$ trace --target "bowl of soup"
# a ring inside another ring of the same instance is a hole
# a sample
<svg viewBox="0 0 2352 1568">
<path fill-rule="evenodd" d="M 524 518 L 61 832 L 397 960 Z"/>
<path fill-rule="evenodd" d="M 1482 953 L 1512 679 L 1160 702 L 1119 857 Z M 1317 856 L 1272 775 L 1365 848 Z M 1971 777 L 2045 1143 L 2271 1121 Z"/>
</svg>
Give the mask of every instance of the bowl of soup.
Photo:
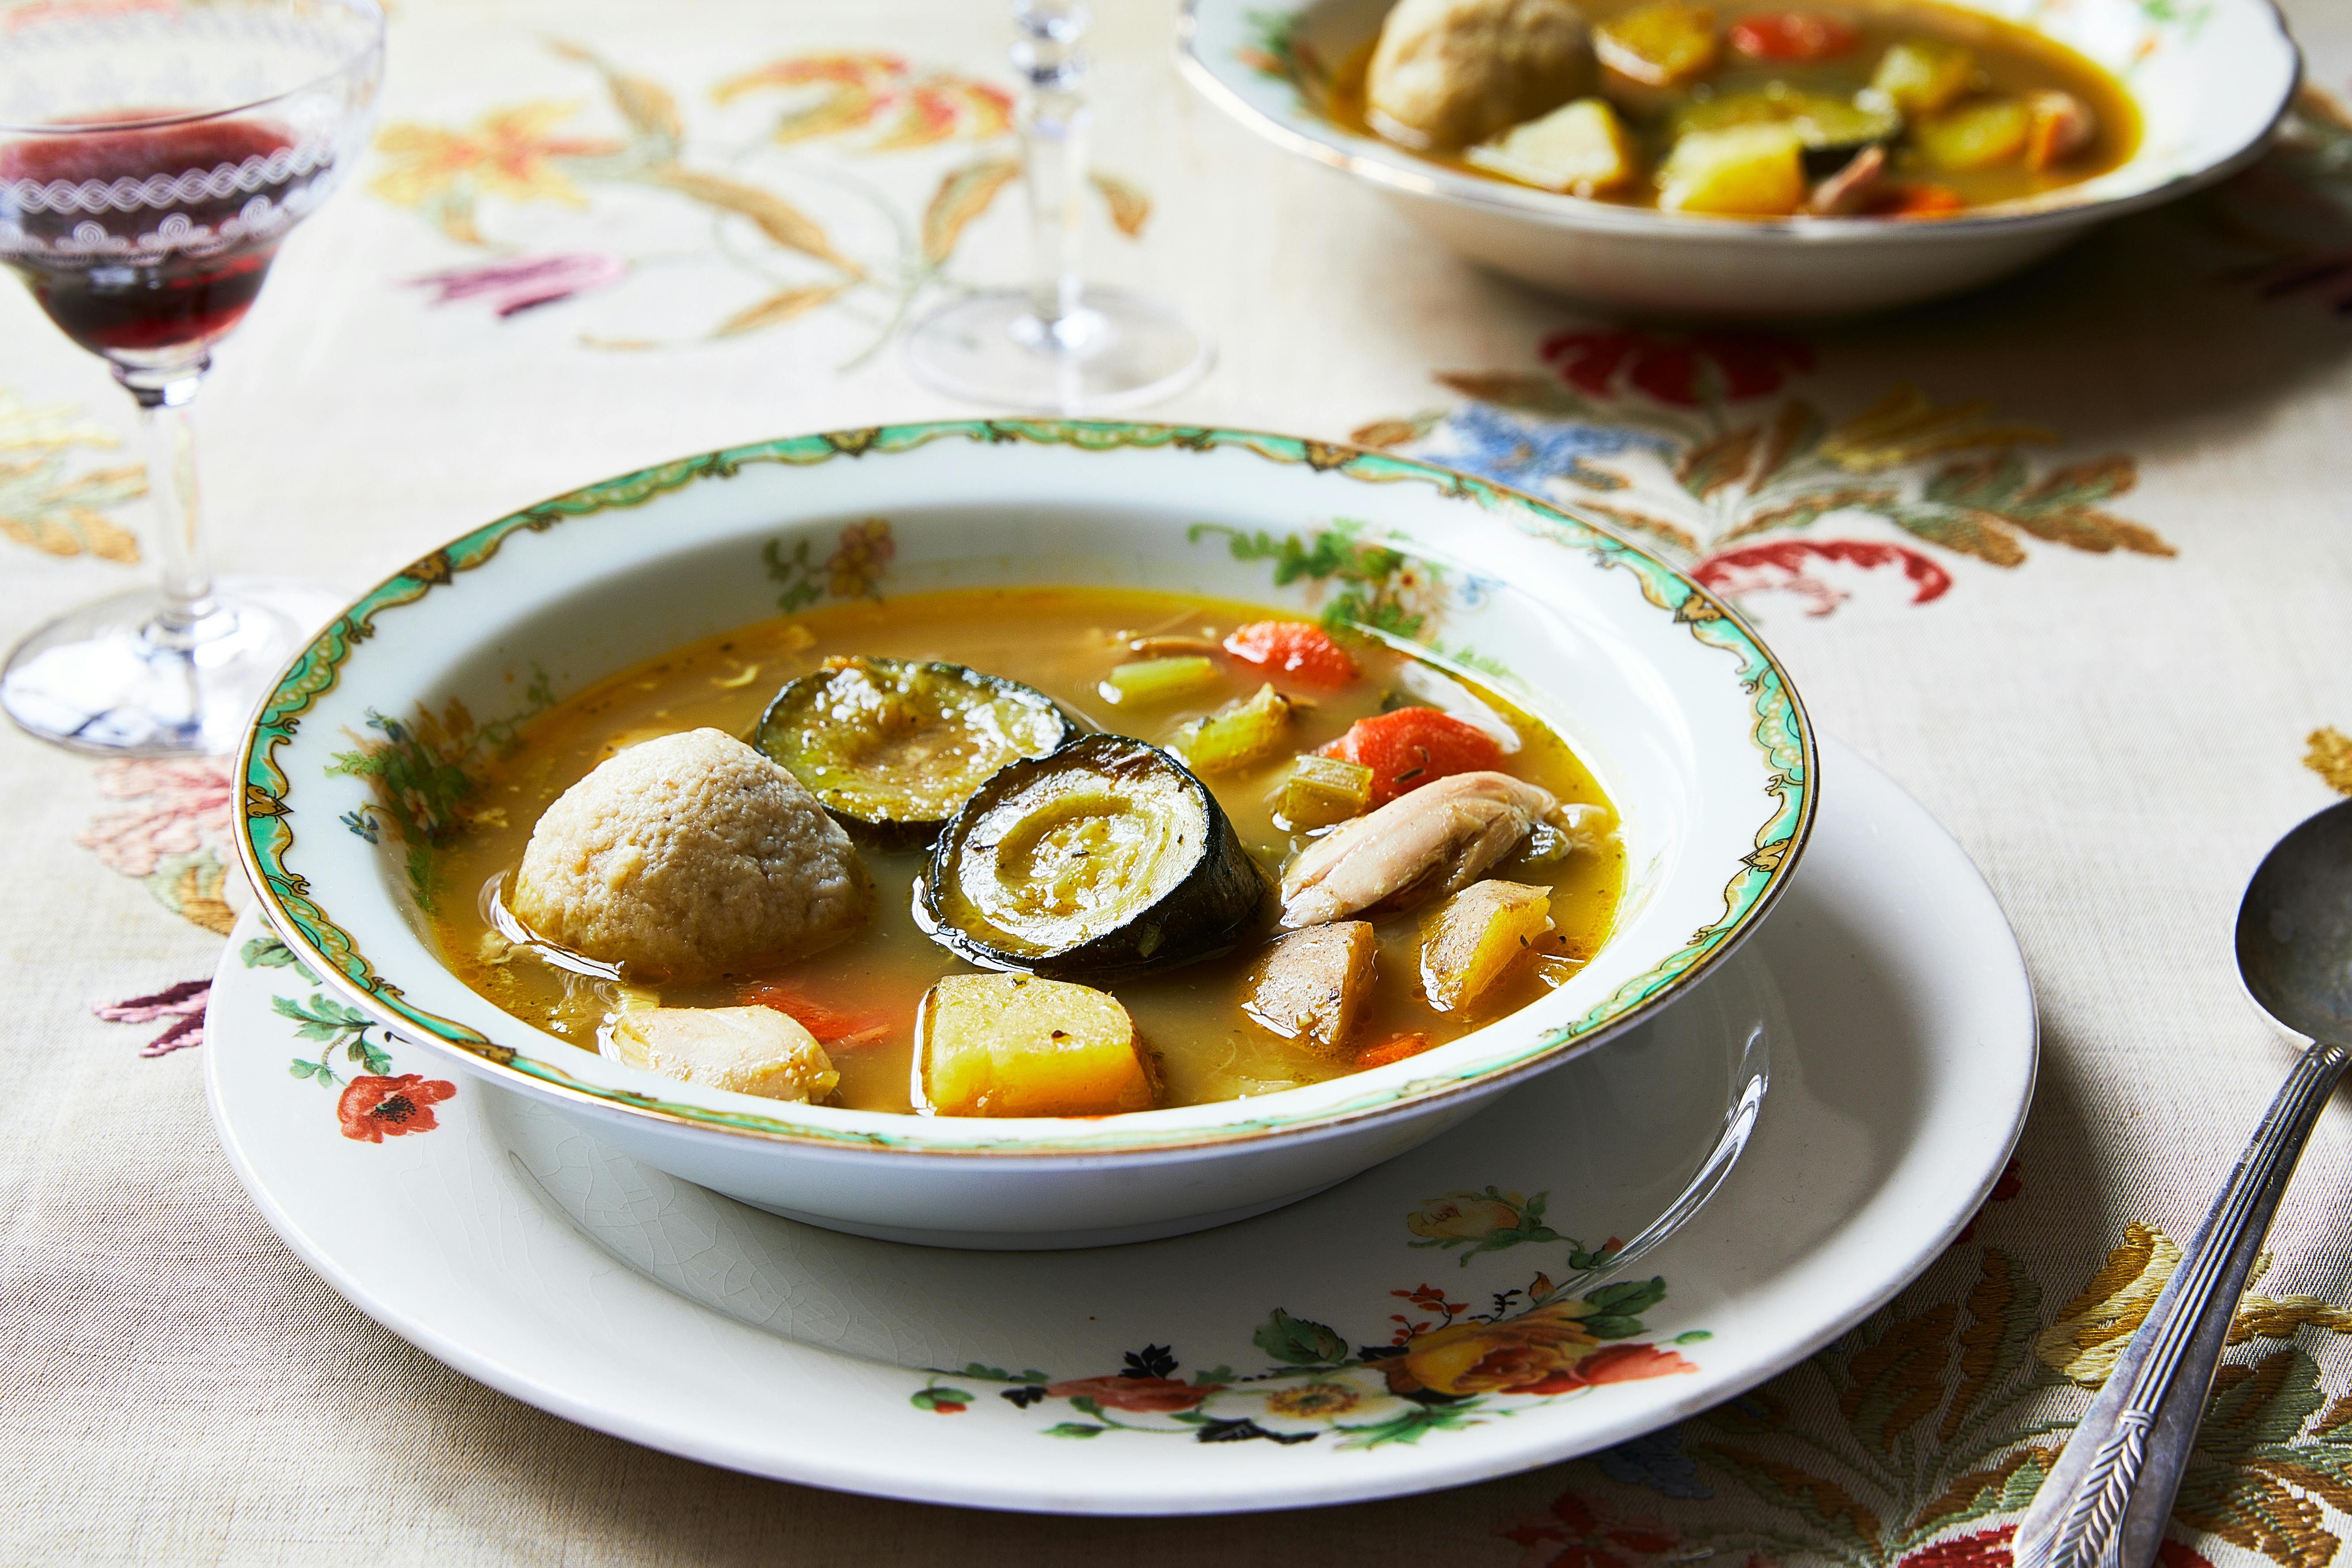
<svg viewBox="0 0 2352 1568">
<path fill-rule="evenodd" d="M 240 850 L 267 917 L 303 960 L 384 1027 L 667 1172 L 794 1218 L 889 1238 L 975 1247 L 1087 1246 L 1196 1229 L 1304 1196 L 1435 1135 L 1528 1077 L 1598 1047 L 1670 1004 L 1754 929 L 1797 864 L 1817 795 L 1812 734 L 1782 668 L 1734 613 L 1660 562 L 1570 512 L 1477 479 L 1379 453 L 1250 432 L 1126 424 L 968 421 L 799 437 L 702 456 L 574 490 L 454 540 L 363 595 L 301 654 L 261 708 L 243 752 Z"/>
<path fill-rule="evenodd" d="M 1988 0 L 1964 6 L 1926 0 L 1324 0 L 1273 10 L 1250 0 L 1188 0 L 1179 46 L 1186 75 L 1213 102 L 1275 143 L 1367 181 L 1434 237 L 1469 258 L 1543 287 L 1621 310 L 1724 318 L 1803 318 L 1897 307 L 1976 286 L 2026 266 L 2106 219 L 2178 196 L 2251 163 L 2284 111 L 2298 81 L 2299 56 L 2270 0 L 2223 0 L 2179 8 L 2118 0 Z"/>
</svg>

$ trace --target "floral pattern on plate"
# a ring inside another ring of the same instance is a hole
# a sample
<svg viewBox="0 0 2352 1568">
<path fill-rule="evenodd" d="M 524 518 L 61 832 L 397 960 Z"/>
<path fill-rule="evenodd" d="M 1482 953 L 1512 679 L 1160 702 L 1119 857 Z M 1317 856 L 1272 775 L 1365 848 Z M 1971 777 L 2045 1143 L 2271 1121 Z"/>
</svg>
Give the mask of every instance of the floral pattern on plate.
<svg viewBox="0 0 2352 1568">
<path fill-rule="evenodd" d="M 1483 1312 L 1428 1283 L 1390 1291 L 1407 1310 L 1387 1313 L 1387 1342 L 1355 1345 L 1335 1327 L 1276 1308 L 1250 1337 L 1268 1363 L 1249 1373 L 1222 1364 L 1185 1377 L 1171 1345 L 1151 1343 L 1125 1354 L 1117 1372 L 1059 1380 L 1034 1367 L 1015 1373 L 980 1363 L 937 1374 L 909 1396 L 915 1409 L 961 1415 L 978 1396 L 944 1378 L 1005 1384 L 999 1394 L 1018 1408 L 1064 1417 L 1042 1427 L 1043 1436 L 1085 1440 L 1118 1432 L 1181 1436 L 1209 1444 L 1261 1439 L 1286 1447 L 1334 1436 L 1342 1448 L 1370 1448 L 1473 1426 L 1542 1403 L 1606 1386 L 1697 1371 L 1679 1349 L 1711 1338 L 1706 1330 L 1684 1331 L 1664 1345 L 1643 1338 L 1642 1314 L 1664 1300 L 1664 1277 L 1604 1284 L 1576 1295 L 1539 1271 L 1524 1286 L 1496 1291 Z M 1566 1243 L 1569 1269 L 1582 1277 L 1606 1266 L 1619 1246 L 1614 1238 L 1592 1250 L 1541 1224 L 1549 1193 L 1525 1197 L 1492 1186 L 1427 1199 L 1404 1220 L 1414 1247 L 1469 1246 L 1460 1260 L 1528 1243 Z"/>
</svg>

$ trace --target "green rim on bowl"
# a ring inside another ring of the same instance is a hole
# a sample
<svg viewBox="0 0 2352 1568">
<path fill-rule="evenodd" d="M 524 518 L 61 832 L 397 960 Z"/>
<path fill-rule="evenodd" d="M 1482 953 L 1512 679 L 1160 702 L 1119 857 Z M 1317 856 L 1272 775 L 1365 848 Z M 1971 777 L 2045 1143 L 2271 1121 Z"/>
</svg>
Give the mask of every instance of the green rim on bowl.
<svg viewBox="0 0 2352 1568">
<path fill-rule="evenodd" d="M 1137 423 L 993 419 L 886 426 L 760 442 L 665 463 L 561 495 L 494 521 L 430 552 L 359 597 L 300 653 L 264 700 L 239 753 L 241 861 L 270 923 L 337 988 L 399 1029 L 469 1054 L 484 1069 L 620 1110 L 753 1136 L 912 1153 L 1010 1156 L 1168 1152 L 1349 1122 L 1534 1070 L 1571 1046 L 1590 1045 L 1634 1023 L 1731 951 L 1754 926 L 1789 881 L 1811 828 L 1817 795 L 1815 740 L 1802 705 L 1778 660 L 1735 613 L 1690 579 L 1604 529 L 1538 498 L 1434 465 L 1347 446 L 1248 431 Z M 1724 914 L 1567 1026 L 1547 1031 L 1507 1058 L 1454 1071 L 1374 1069 L 1360 1094 L 1308 1111 L 1285 1113 L 1290 1090 L 1250 1101 L 1254 1112 L 1213 1128 L 1121 1129 L 1125 1117 L 1086 1122 L 1065 1133 L 943 1147 L 924 1142 L 929 1119 L 905 1116 L 906 1135 L 836 1128 L 755 1110 L 698 1104 L 586 1081 L 562 1065 L 493 1041 L 468 1025 L 412 1006 L 286 862 L 293 845 L 289 781 L 278 756 L 381 616 L 419 600 L 489 561 L 512 534 L 547 531 L 574 519 L 637 506 L 704 479 L 730 478 L 750 465 L 807 467 L 843 458 L 874 459 L 951 439 L 983 445 L 1025 443 L 1100 452 L 1129 447 L 1205 453 L 1229 449 L 1369 483 L 1424 482 L 1607 566 L 1633 572 L 1644 598 L 1701 644 L 1734 655 L 1753 721 L 1749 735 L 1767 764 L 1754 847 L 1724 889 Z"/>
</svg>

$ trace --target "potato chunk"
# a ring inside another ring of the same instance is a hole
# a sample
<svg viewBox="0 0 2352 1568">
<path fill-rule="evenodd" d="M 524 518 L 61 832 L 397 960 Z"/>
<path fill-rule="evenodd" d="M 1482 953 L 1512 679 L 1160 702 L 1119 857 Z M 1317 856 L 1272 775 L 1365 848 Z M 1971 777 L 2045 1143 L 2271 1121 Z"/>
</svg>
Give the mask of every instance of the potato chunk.
<svg viewBox="0 0 2352 1568">
<path fill-rule="evenodd" d="M 1970 88 L 1978 68 L 1973 52 L 1965 46 L 1941 39 L 1922 37 L 1901 41 L 1885 50 L 1874 72 L 1871 87 L 1906 116 L 1932 115 L 1947 108 Z"/>
<path fill-rule="evenodd" d="M 1377 943 L 1372 925 L 1353 920 L 1314 926 L 1281 939 L 1272 945 L 1255 971 L 1244 1010 L 1268 1030 L 1283 1037 L 1301 1041 L 1328 1054 L 1339 1054 L 1353 1029 L 1375 979 Z"/>
<path fill-rule="evenodd" d="M 1484 140 L 1508 126 L 1534 118 L 1591 89 L 1595 74 L 1587 25 L 1571 0 L 1399 0 L 1384 20 L 1369 69 L 1366 103 L 1373 122 L 1384 134 L 1413 147 L 1449 151 Z"/>
<path fill-rule="evenodd" d="M 1159 1093 L 1151 1063 L 1123 1006 L 1111 995 L 1087 986 L 1019 974 L 963 974 L 943 977 L 924 995 L 918 1015 L 911 1093 L 918 1109 L 941 1116 L 1091 1116 L 1150 1109 Z"/>
<path fill-rule="evenodd" d="M 627 1010 L 611 1025 L 611 1038 L 621 1058 L 630 1065 L 680 1080 L 780 1100 L 814 1101 L 831 1094 L 840 1079 L 824 1050 L 805 1027 L 786 1015 L 762 1005 L 723 1008 L 657 1007 Z"/>
<path fill-rule="evenodd" d="M 1713 11 L 1676 0 L 1651 0 L 1602 22 L 1594 31 L 1594 48 L 1601 64 L 1613 73 L 1646 87 L 1679 87 L 1698 79 L 1713 67 L 1719 50 Z"/>
<path fill-rule="evenodd" d="M 2024 101 L 2012 98 L 1987 98 L 1976 100 L 1916 123 L 1912 132 L 1915 144 L 1931 165 L 1950 172 L 1982 170 L 2019 160 L 2025 153 L 2033 127 L 2033 112 Z"/>
<path fill-rule="evenodd" d="M 1685 134 L 1676 142 L 1660 174 L 1660 208 L 1723 216 L 1780 216 L 1794 213 L 1807 196 L 1799 132 L 1788 125 L 1757 124 Z"/>
<path fill-rule="evenodd" d="M 1538 888 L 1490 879 L 1467 888 L 1443 905 L 1425 931 L 1421 960 L 1423 990 L 1431 1005 L 1441 1012 L 1459 1011 L 1473 1005 L 1523 956 L 1534 940 L 1552 928 L 1549 915 L 1549 893 Z"/>
<path fill-rule="evenodd" d="M 1637 152 L 1614 110 L 1602 99 L 1581 98 L 1537 120 L 1517 126 L 1501 137 L 1469 149 L 1465 157 L 1474 164 L 1535 185 L 1583 196 L 1616 191 L 1632 183 L 1638 172 Z"/>
</svg>

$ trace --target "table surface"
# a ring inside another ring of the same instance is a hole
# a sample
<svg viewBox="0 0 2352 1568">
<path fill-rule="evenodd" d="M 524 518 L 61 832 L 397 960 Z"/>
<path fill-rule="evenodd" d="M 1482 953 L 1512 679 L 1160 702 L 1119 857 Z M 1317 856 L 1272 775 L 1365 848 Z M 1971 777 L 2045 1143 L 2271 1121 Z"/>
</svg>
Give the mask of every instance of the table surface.
<svg viewBox="0 0 2352 1568">
<path fill-rule="evenodd" d="M 2278 833 L 2352 787 L 2352 537 L 2339 508 L 2352 424 L 2352 119 L 2315 93 L 2281 151 L 2221 191 L 2111 226 L 2023 279 L 1923 312 L 1785 334 L 1578 336 L 1617 329 L 1454 260 L 1368 192 L 1255 142 L 1176 80 L 1161 0 L 1110 0 L 1094 34 L 1100 164 L 1118 178 L 1087 240 L 1095 276 L 1181 301 L 1222 340 L 1215 373 L 1158 416 L 1425 449 L 1612 515 L 1740 601 L 1788 660 L 1818 720 L 1913 790 L 1968 847 L 2014 921 L 2041 1000 L 2043 1074 L 2017 1161 L 1969 1236 L 1879 1318 L 1737 1405 L 1605 1455 L 1430 1497 L 1265 1517 L 1129 1522 L 992 1515 L 841 1496 L 705 1468 L 568 1425 L 457 1375 L 352 1310 L 282 1248 L 236 1184 L 213 1142 L 200 1088 L 202 985 L 244 892 L 228 863 L 226 767 L 217 762 L 95 763 L 0 732 L 0 810 L 12 833 L 0 893 L 0 1351 L 12 1373 L 0 1413 L 0 1555 L 11 1561 L 318 1561 L 332 1547 L 391 1563 L 1331 1562 L 1609 1564 L 1694 1558 L 1994 1567 L 2042 1467 L 2151 1299 L 2291 1057 L 2236 987 L 2227 933 L 2244 877 Z M 298 237 L 204 396 L 205 489 L 223 564 L 356 590 L 454 533 L 559 489 L 667 457 L 789 432 L 964 413 L 910 383 L 889 340 L 926 231 L 953 250 L 913 302 L 1021 271 L 1017 185 L 975 212 L 1003 156 L 1003 9 L 992 0 L 630 4 L 609 0 L 400 0 L 378 151 Z M 2177 1514 L 2168 1561 L 2323 1565 L 2352 1527 L 2352 1263 L 2326 1194 L 2352 1176 L 2352 1112 L 2325 1116 L 2247 1307 Z M 13 289 L 0 301 L 0 639 L 138 578 L 127 401 Z M 1818 413 L 1848 456 L 1843 480 L 1758 486 L 1737 443 L 1795 403 Z M 2022 1343 L 2015 1429 L 1998 1441 L 1948 1437 L 1949 1400 Z M 2352 89 L 2352 7 L 2290 5 L 2317 88 Z M 616 178 L 614 154 L 676 118 L 702 197 Z M 826 236 L 792 250 L 751 222 L 764 194 L 791 202 Z"/>
</svg>

